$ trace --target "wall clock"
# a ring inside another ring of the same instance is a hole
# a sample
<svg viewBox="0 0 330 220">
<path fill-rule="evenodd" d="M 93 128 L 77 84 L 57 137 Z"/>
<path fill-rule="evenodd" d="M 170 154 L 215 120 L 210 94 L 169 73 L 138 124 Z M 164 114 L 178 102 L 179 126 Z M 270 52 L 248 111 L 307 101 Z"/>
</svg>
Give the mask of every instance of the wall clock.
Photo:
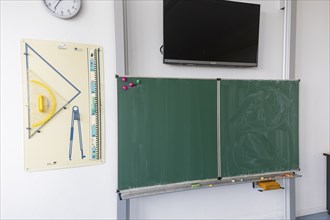
<svg viewBox="0 0 330 220">
<path fill-rule="evenodd" d="M 81 0 L 42 0 L 48 11 L 53 15 L 59 18 L 66 19 L 72 18 L 73 17 L 78 14 L 79 11 L 81 7 Z"/>
</svg>

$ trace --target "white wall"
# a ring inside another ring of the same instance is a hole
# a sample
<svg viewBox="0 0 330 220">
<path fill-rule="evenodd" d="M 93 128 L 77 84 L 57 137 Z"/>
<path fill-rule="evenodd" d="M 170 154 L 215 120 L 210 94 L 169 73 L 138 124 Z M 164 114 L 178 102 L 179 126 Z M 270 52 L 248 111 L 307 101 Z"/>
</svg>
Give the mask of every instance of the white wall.
<svg viewBox="0 0 330 220">
<path fill-rule="evenodd" d="M 163 43 L 163 1 L 137 0 L 139 1 L 128 1 L 128 27 L 129 75 L 150 76 L 188 77 L 201 78 L 219 77 L 228 78 L 280 78 L 282 69 L 283 29 L 284 13 L 280 9 L 280 4 L 278 0 L 267 1 L 249 0 L 243 1 L 261 4 L 259 54 L 259 64 L 258 68 L 230 68 L 187 66 L 183 66 L 163 64 L 163 58 L 159 50 L 160 47 Z"/>
<path fill-rule="evenodd" d="M 330 19 L 329 17 L 330 5 L 329 1 L 299 1 L 298 4 L 297 18 L 296 67 L 297 77 L 301 79 L 300 118 L 300 163 L 302 178 L 297 179 L 297 200 L 298 214 L 302 215 L 325 210 L 326 200 L 326 159 L 322 154 L 329 151 L 329 64 L 330 60 L 329 51 L 329 38 Z"/>
<path fill-rule="evenodd" d="M 42 0 L 6 1 L 1 0 L 1 145 L 1 219 L 116 219 L 116 214 L 117 156 L 116 103 L 116 96 L 114 72 L 115 68 L 115 57 L 113 1 L 83 1 L 81 12 L 72 20 L 62 20 L 54 17 L 48 13 L 42 4 Z M 28 173 L 24 171 L 23 144 L 23 100 L 20 41 L 22 38 L 39 39 L 102 45 L 104 49 L 105 91 L 106 131 L 106 164 L 98 166 Z"/>
<path fill-rule="evenodd" d="M 113 8 L 113 1 L 85 1 L 81 12 L 75 19 L 65 21 L 53 17 L 46 12 L 40 1 L 1 1 L 1 6 L 1 164 L 1 219 L 116 219 L 117 153 L 116 96 L 114 72 L 115 68 L 115 54 Z M 106 163 L 100 166 L 27 173 L 23 170 L 23 111 L 22 102 L 23 98 L 19 41 L 23 38 L 55 40 L 97 44 L 104 46 L 104 56 L 106 101 Z M 306 214 L 325 210 L 325 160 L 321 152 L 329 150 L 329 2 L 320 0 L 306 1 L 298 1 L 297 73 L 301 80 L 300 137 L 302 178 L 297 180 L 297 214 Z M 259 67 L 249 69 L 171 66 L 162 64 L 162 58 L 158 50 L 162 43 L 161 22 L 162 13 L 160 1 L 149 1 L 135 0 L 128 3 L 129 19 L 129 27 L 130 73 L 136 75 L 189 77 L 262 78 L 281 78 L 283 13 L 279 8 L 279 1 L 254 1 L 262 4 L 259 63 Z M 131 200 L 132 218 L 149 219 L 185 218 L 190 219 L 224 218 L 228 219 L 239 218 L 279 218 L 283 216 L 283 191 L 260 193 L 252 189 L 250 184 L 236 185 L 161 195 Z"/>
<path fill-rule="evenodd" d="M 297 180 L 297 215 L 299 215 L 325 211 L 325 159 L 322 153 L 328 151 L 329 143 L 329 1 L 298 1 L 297 52 L 297 77 L 301 79 L 300 132 L 300 158 L 303 177 Z M 219 77 L 224 78 L 239 78 L 266 79 L 273 78 L 278 79 L 282 78 L 283 11 L 279 10 L 280 1 L 261 1 L 245 0 L 245 2 L 255 2 L 261 4 L 259 68 L 231 68 L 166 65 L 162 63 L 162 56 L 159 52 L 159 48 L 162 43 L 162 1 L 132 1 L 128 2 L 129 66 L 129 74 L 143 76 L 155 76 L 211 78 Z M 145 219 L 170 218 L 178 219 L 183 218 L 191 219 L 222 218 L 226 219 L 239 218 L 283 218 L 283 191 L 261 193 L 253 191 L 250 184 L 242 185 L 228 186 L 211 189 L 185 192 L 155 196 L 147 198 L 134 199 L 131 203 L 133 218 Z"/>
<path fill-rule="evenodd" d="M 280 5 L 279 1 L 257 1 L 247 0 L 244 2 L 255 2 L 261 4 L 259 58 L 259 66 L 256 68 L 243 68 L 187 66 L 183 66 L 163 64 L 162 55 L 158 52 L 163 40 L 162 29 L 162 1 L 128 1 L 128 29 L 129 73 L 131 75 L 148 76 L 210 78 L 223 78 L 282 79 L 283 33 L 284 12 L 280 10 Z M 222 218 L 226 219 L 239 218 L 279 218 L 283 216 L 283 202 L 284 194 L 281 190 L 272 192 L 262 193 L 252 189 L 252 183 L 232 186 L 225 186 L 212 189 L 183 192 L 156 196 L 145 198 L 135 199 L 131 201 L 132 218 L 149 219 L 172 219 L 170 218 L 179 219 L 183 218 L 192 219 L 217 219 Z"/>
</svg>

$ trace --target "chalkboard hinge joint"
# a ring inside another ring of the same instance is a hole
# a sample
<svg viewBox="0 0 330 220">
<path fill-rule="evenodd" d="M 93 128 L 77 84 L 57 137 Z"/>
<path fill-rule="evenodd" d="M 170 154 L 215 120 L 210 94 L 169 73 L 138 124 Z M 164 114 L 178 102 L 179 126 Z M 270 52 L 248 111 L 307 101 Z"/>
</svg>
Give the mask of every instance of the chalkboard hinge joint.
<svg viewBox="0 0 330 220">
<path fill-rule="evenodd" d="M 117 190 L 118 196 L 120 200 L 122 200 L 122 196 L 120 190 Z"/>
</svg>

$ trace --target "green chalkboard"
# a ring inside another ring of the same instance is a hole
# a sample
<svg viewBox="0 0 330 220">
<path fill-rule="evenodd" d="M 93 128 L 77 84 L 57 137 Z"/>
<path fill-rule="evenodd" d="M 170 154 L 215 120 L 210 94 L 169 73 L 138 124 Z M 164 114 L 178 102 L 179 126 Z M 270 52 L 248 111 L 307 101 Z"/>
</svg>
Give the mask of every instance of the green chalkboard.
<svg viewBox="0 0 330 220">
<path fill-rule="evenodd" d="M 217 178 L 218 173 L 217 156 L 217 80 L 212 80 L 133 78 L 124 79 L 120 76 L 117 80 L 118 94 L 118 186 L 119 190 L 196 180 L 213 179 Z M 131 82 L 134 86 L 130 87 Z"/>
<path fill-rule="evenodd" d="M 215 179 L 219 177 L 231 177 L 299 170 L 298 129 L 299 81 L 269 80 L 215 80 L 180 79 L 120 77 L 117 79 L 118 91 L 118 189 L 121 190 L 198 180 Z"/>
<path fill-rule="evenodd" d="M 220 80 L 220 118 L 221 124 L 220 128 L 221 168 L 221 177 L 229 177 L 243 175 L 257 174 L 270 172 L 287 171 L 299 169 L 298 136 L 299 81 L 251 80 Z"/>
</svg>

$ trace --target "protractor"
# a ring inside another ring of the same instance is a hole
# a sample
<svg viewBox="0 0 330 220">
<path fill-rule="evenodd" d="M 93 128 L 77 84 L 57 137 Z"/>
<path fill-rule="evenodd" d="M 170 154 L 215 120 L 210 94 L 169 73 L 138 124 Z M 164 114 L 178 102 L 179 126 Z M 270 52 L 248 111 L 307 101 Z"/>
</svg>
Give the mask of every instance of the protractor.
<svg viewBox="0 0 330 220">
<path fill-rule="evenodd" d="M 47 123 L 61 110 L 67 105 L 68 101 L 63 98 L 58 92 L 53 89 L 47 84 L 32 74 L 30 74 L 30 78 L 28 82 L 28 124 L 29 136 L 30 138 L 35 134 L 40 131 L 43 126 Z"/>
</svg>

